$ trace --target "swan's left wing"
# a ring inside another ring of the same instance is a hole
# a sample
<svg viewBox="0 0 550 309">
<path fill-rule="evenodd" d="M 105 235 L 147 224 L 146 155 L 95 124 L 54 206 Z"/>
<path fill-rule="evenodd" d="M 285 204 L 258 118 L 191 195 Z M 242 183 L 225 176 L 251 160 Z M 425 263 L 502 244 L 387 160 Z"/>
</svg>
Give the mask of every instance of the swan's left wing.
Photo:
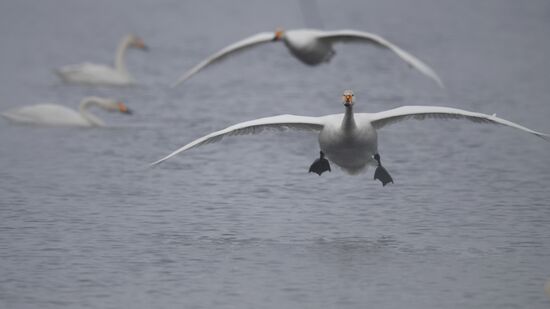
<svg viewBox="0 0 550 309">
<path fill-rule="evenodd" d="M 533 134 L 550 142 L 550 135 L 532 130 L 513 122 L 497 117 L 496 114 L 490 115 L 463 110 L 449 107 L 427 106 L 405 106 L 377 113 L 368 114 L 371 122 L 374 128 L 379 129 L 387 125 L 400 121 L 408 119 L 424 120 L 428 118 L 445 119 L 466 119 L 478 123 L 485 123 L 502 125 L 514 128 Z"/>
<path fill-rule="evenodd" d="M 324 125 L 321 117 L 310 117 L 290 115 L 280 115 L 278 116 L 268 117 L 240 123 L 212 133 L 197 139 L 178 149 L 165 157 L 154 162 L 150 165 L 156 165 L 182 152 L 195 147 L 219 141 L 224 137 L 234 135 L 257 134 L 267 129 L 284 130 L 290 129 L 295 130 L 320 131 Z"/>
<path fill-rule="evenodd" d="M 419 71 L 437 82 L 440 87 L 444 88 L 442 81 L 432 68 L 411 54 L 402 49 L 380 36 L 379 35 L 367 32 L 354 30 L 339 30 L 335 31 L 327 31 L 318 38 L 330 41 L 331 43 L 336 42 L 362 42 L 371 43 L 390 50 L 397 54 L 400 58 Z"/>
<path fill-rule="evenodd" d="M 216 62 L 220 61 L 225 58 L 236 53 L 264 43 L 270 42 L 274 40 L 275 36 L 274 32 L 263 32 L 251 36 L 227 46 L 199 63 L 195 66 L 183 74 L 171 87 L 175 87 L 191 77 L 207 66 Z"/>
</svg>

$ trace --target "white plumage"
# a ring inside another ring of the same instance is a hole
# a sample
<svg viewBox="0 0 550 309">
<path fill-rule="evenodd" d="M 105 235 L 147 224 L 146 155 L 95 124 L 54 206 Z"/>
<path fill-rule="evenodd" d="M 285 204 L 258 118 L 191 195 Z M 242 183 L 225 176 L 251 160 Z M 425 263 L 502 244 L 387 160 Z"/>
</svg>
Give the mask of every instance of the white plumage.
<svg viewBox="0 0 550 309">
<path fill-rule="evenodd" d="M 128 35 L 122 39 L 117 49 L 115 59 L 115 63 L 114 67 L 100 64 L 87 63 L 72 65 L 68 65 L 54 71 L 63 81 L 69 83 L 95 85 L 102 85 L 121 86 L 133 84 L 135 81 L 126 68 L 125 58 L 126 52 L 128 48 L 135 48 L 143 50 L 148 49 L 141 38 L 133 35 Z"/>
<path fill-rule="evenodd" d="M 442 87 L 443 85 L 442 81 L 430 67 L 412 55 L 380 36 L 375 34 L 361 31 L 351 30 L 326 31 L 311 29 L 299 29 L 286 31 L 279 30 L 275 32 L 264 32 L 256 34 L 230 45 L 210 56 L 183 74 L 172 86 L 176 86 L 189 78 L 204 68 L 212 64 L 220 61 L 230 56 L 262 44 L 275 41 L 282 41 L 292 54 L 299 60 L 308 65 L 317 65 L 324 62 L 328 62 L 334 55 L 333 44 L 341 42 L 366 43 L 387 49 L 393 52 L 409 65 L 434 80 Z"/>
<path fill-rule="evenodd" d="M 257 119 L 236 124 L 225 129 L 211 133 L 195 140 L 153 163 L 152 166 L 158 164 L 180 153 L 199 146 L 221 140 L 225 136 L 249 134 L 257 134 L 266 129 L 280 129 L 305 130 L 318 132 L 320 149 L 331 161 L 352 175 L 364 170 L 368 165 L 378 164 L 372 157 L 378 152 L 377 130 L 396 122 L 409 119 L 422 120 L 431 118 L 444 119 L 463 119 L 478 123 L 497 124 L 518 129 L 550 141 L 550 135 L 535 131 L 515 123 L 495 116 L 448 107 L 428 106 L 405 106 L 377 113 L 353 113 L 353 94 L 348 90 L 344 95 L 346 110 L 344 114 L 336 114 L 318 117 L 310 117 L 290 115 L 282 115 Z"/>
<path fill-rule="evenodd" d="M 100 126 L 105 126 L 104 122 L 94 115 L 90 113 L 88 109 L 93 106 L 99 107 L 108 111 L 116 111 L 127 114 L 132 113 L 124 104 L 113 99 L 94 97 L 87 97 L 82 100 L 78 111 L 66 107 L 61 105 L 47 103 L 28 106 L 23 107 L 7 111 L 1 114 L 1 115 L 9 120 L 17 123 L 26 124 L 50 126 L 79 126 L 83 127 Z"/>
</svg>

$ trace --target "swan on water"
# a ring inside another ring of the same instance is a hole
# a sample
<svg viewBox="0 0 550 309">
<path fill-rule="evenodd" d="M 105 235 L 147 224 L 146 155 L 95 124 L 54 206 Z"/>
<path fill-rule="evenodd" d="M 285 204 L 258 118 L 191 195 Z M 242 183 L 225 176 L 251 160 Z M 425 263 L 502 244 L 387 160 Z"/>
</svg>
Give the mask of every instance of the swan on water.
<svg viewBox="0 0 550 309">
<path fill-rule="evenodd" d="M 304 63 L 311 66 L 330 61 L 335 54 L 332 46 L 334 43 L 345 42 L 370 43 L 376 46 L 388 49 L 392 51 L 410 66 L 415 68 L 424 74 L 436 81 L 439 86 L 443 87 L 442 81 L 430 67 L 415 57 L 377 34 L 354 30 L 348 30 L 326 31 L 311 29 L 301 29 L 284 31 L 279 29 L 274 32 L 264 32 L 256 34 L 230 45 L 222 49 L 204 60 L 183 74 L 172 86 L 175 87 L 189 78 L 207 66 L 239 52 L 264 43 L 282 41 L 289 50 L 291 54 Z"/>
<path fill-rule="evenodd" d="M 330 165 L 329 160 L 350 174 L 356 174 L 365 170 L 368 165 L 376 166 L 374 178 L 380 180 L 384 186 L 393 181 L 389 173 L 381 164 L 381 158 L 377 148 L 378 144 L 377 130 L 399 121 L 409 119 L 421 120 L 430 118 L 445 119 L 464 119 L 479 123 L 485 123 L 502 125 L 518 129 L 533 134 L 550 142 L 550 135 L 535 131 L 515 123 L 495 116 L 448 107 L 430 106 L 404 106 L 376 113 L 354 113 L 353 109 L 354 101 L 354 93 L 350 90 L 346 90 L 342 97 L 346 113 L 315 117 L 284 115 L 262 118 L 237 124 L 199 138 L 178 149 L 150 165 L 156 165 L 182 152 L 192 148 L 221 140 L 224 136 L 250 134 L 257 134 L 266 129 L 288 129 L 314 131 L 319 133 L 318 140 L 320 148 L 320 156 L 310 167 L 309 171 L 320 175 L 326 171 L 330 171 Z"/>
<path fill-rule="evenodd" d="M 115 58 L 114 67 L 99 64 L 87 63 L 65 66 L 59 69 L 55 70 L 56 74 L 65 82 L 79 84 L 102 85 L 108 85 L 119 86 L 134 84 L 134 79 L 127 70 L 125 60 L 126 52 L 128 48 L 133 48 L 147 51 L 148 48 L 142 39 L 134 35 L 128 35 L 122 39 L 117 49 Z"/>
<path fill-rule="evenodd" d="M 88 111 L 89 107 L 96 106 L 111 112 L 119 112 L 125 114 L 133 113 L 127 108 L 125 104 L 114 99 L 95 97 L 87 97 L 82 100 L 78 111 L 66 107 L 61 105 L 47 103 L 27 106 L 7 111 L 0 115 L 16 123 L 53 126 L 80 126 L 84 127 L 101 126 L 105 126 L 104 122 Z"/>
</svg>

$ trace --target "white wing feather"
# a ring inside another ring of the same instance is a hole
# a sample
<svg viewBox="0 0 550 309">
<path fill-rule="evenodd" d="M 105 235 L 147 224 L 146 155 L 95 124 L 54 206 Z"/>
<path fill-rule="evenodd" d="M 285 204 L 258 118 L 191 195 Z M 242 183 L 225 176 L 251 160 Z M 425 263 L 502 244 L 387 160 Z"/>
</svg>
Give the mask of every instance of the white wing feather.
<svg viewBox="0 0 550 309">
<path fill-rule="evenodd" d="M 223 59 L 230 55 L 235 54 L 244 50 L 255 46 L 260 44 L 269 42 L 273 40 L 275 35 L 273 32 L 263 32 L 251 36 L 242 40 L 232 44 L 226 47 L 202 61 L 198 64 L 183 74 L 171 87 L 175 87 L 189 78 L 207 66 Z"/>
<path fill-rule="evenodd" d="M 197 139 L 166 156 L 152 163 L 151 165 L 156 165 L 182 152 L 195 147 L 219 141 L 224 137 L 234 135 L 257 134 L 267 129 L 285 130 L 287 129 L 313 131 L 320 131 L 324 125 L 321 117 L 310 117 L 290 115 L 280 115 L 278 116 L 268 117 L 240 123 L 212 133 Z"/>
<path fill-rule="evenodd" d="M 400 121 L 408 119 L 424 120 L 428 118 L 447 119 L 465 119 L 479 123 L 485 123 L 502 125 L 518 129 L 535 135 L 548 141 L 550 141 L 550 135 L 532 130 L 513 122 L 497 117 L 496 114 L 491 115 L 447 107 L 427 106 L 405 106 L 377 113 L 368 114 L 369 117 L 374 128 L 379 129 L 387 125 Z"/>
<path fill-rule="evenodd" d="M 319 38 L 328 40 L 332 42 L 370 42 L 382 47 L 387 48 L 394 52 L 402 59 L 410 65 L 437 82 L 440 87 L 444 88 L 443 83 L 435 71 L 426 64 L 414 56 L 407 52 L 380 36 L 376 34 L 361 31 L 351 30 L 339 30 L 335 31 L 328 31 Z"/>
</svg>

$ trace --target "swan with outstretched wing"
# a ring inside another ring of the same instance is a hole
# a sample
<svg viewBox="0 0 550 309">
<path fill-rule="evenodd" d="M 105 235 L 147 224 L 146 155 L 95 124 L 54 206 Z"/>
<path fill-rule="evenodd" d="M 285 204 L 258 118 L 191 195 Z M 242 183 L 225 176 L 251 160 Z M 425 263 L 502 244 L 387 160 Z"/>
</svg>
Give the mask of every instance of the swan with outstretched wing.
<svg viewBox="0 0 550 309">
<path fill-rule="evenodd" d="M 435 81 L 439 86 L 443 87 L 443 83 L 434 70 L 417 58 L 379 35 L 362 31 L 351 30 L 326 31 L 311 29 L 301 29 L 284 31 L 280 29 L 274 32 L 264 32 L 256 34 L 230 45 L 222 49 L 199 63 L 182 75 L 172 86 L 176 86 L 185 81 L 206 67 L 222 60 L 228 57 L 260 45 L 271 42 L 282 41 L 292 54 L 299 60 L 308 65 L 317 65 L 324 62 L 329 62 L 335 53 L 333 48 L 333 44 L 346 42 L 371 44 L 392 51 L 409 65 Z"/>
<path fill-rule="evenodd" d="M 422 120 L 431 118 L 440 119 L 463 119 L 478 123 L 495 124 L 514 128 L 529 133 L 550 142 L 550 135 L 535 131 L 510 121 L 491 115 L 447 107 L 429 106 L 405 106 L 377 113 L 354 113 L 353 109 L 354 101 L 354 95 L 352 91 L 346 90 L 343 95 L 343 103 L 345 107 L 345 113 L 316 117 L 310 117 L 290 115 L 283 115 L 268 117 L 240 123 L 212 133 L 197 139 L 151 164 L 156 165 L 178 154 L 193 148 L 218 141 L 227 136 L 235 135 L 256 134 L 268 129 L 285 130 L 305 130 L 319 133 L 320 157 L 314 161 L 309 170 L 320 175 L 326 171 L 330 171 L 330 165 L 329 160 L 350 174 L 356 174 L 365 170 L 368 165 L 377 166 L 374 178 L 380 180 L 384 186 L 394 180 L 382 165 L 378 147 L 377 130 L 396 122 L 408 119 Z"/>
</svg>

